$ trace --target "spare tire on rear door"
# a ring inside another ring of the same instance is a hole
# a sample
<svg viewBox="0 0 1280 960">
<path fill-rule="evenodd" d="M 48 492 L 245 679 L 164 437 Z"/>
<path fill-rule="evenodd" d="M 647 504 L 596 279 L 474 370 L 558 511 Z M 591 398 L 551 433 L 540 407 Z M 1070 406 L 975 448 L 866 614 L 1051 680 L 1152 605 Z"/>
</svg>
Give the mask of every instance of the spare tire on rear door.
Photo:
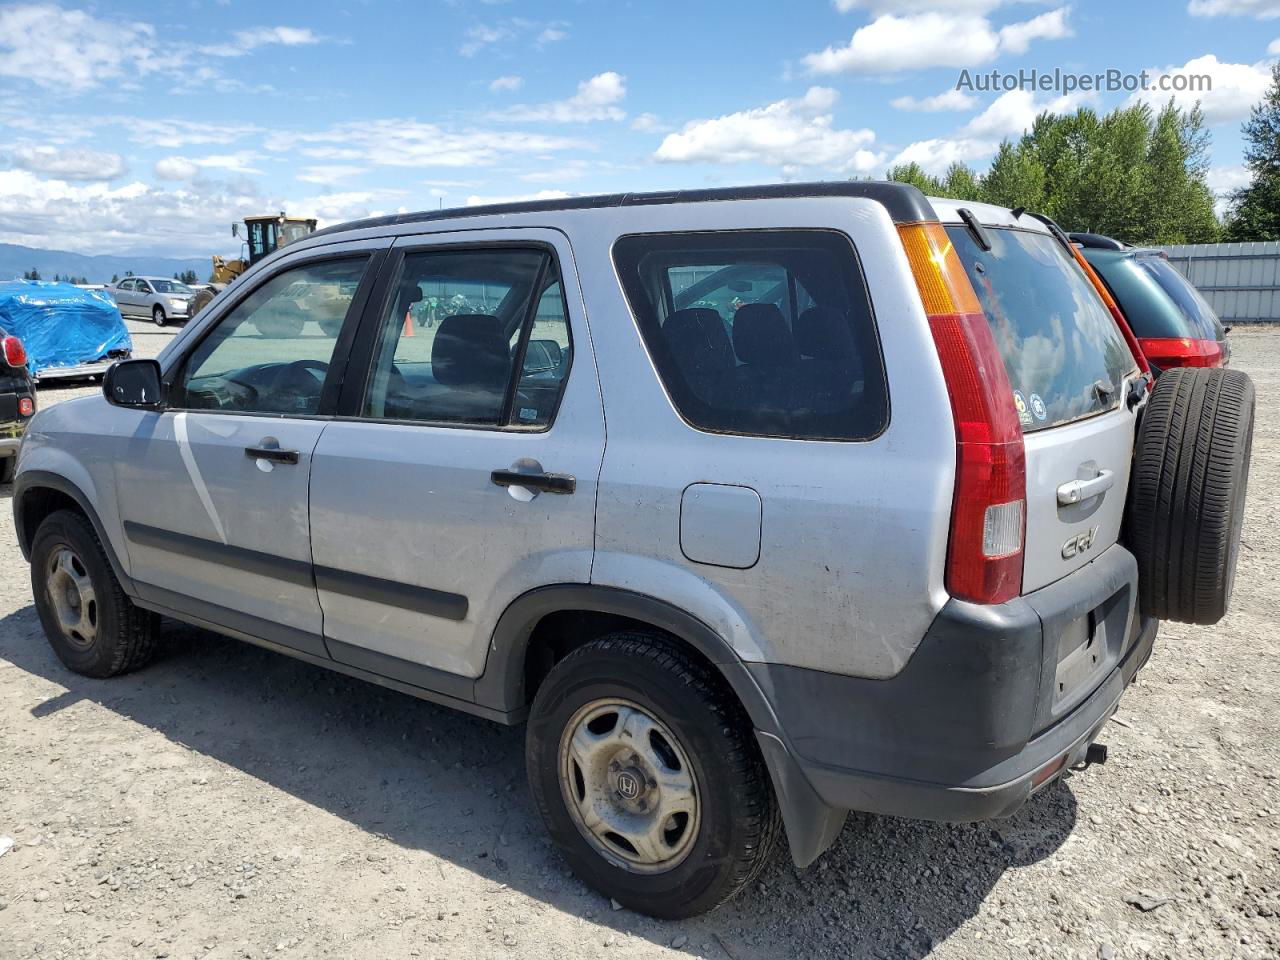
<svg viewBox="0 0 1280 960">
<path fill-rule="evenodd" d="M 1255 391 L 1251 378 L 1239 370 L 1176 368 L 1165 371 L 1156 383 L 1139 428 L 1125 526 L 1125 542 L 1137 559 L 1139 571 L 1138 600 L 1141 612 L 1158 618 L 1197 624 L 1214 624 L 1225 615 L 1233 586 L 1245 500 L 1254 421 Z"/>
</svg>

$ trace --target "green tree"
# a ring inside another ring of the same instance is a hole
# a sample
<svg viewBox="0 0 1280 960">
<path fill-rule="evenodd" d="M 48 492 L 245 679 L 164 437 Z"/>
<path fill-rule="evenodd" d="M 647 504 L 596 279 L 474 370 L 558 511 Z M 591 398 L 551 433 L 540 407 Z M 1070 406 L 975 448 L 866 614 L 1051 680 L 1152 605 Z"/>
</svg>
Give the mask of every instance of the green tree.
<svg viewBox="0 0 1280 960">
<path fill-rule="evenodd" d="M 1253 108 L 1250 118 L 1243 126 L 1242 132 L 1247 145 L 1244 152 L 1245 165 L 1251 176 L 1251 183 L 1233 193 L 1225 239 L 1236 242 L 1270 240 L 1280 240 L 1280 63 L 1272 67 L 1272 82 L 1262 101 Z"/>
<path fill-rule="evenodd" d="M 24 273 L 22 279 L 38 281 L 42 279 L 38 269 L 32 268 L 31 270 Z"/>
<path fill-rule="evenodd" d="M 885 179 L 914 185 L 928 196 L 936 196 L 941 194 L 943 188 L 939 180 L 930 175 L 915 161 L 895 166 L 889 169 Z"/>
<path fill-rule="evenodd" d="M 113 274 L 111 280 L 111 284 L 118 284 L 119 280 L 118 274 Z"/>
</svg>

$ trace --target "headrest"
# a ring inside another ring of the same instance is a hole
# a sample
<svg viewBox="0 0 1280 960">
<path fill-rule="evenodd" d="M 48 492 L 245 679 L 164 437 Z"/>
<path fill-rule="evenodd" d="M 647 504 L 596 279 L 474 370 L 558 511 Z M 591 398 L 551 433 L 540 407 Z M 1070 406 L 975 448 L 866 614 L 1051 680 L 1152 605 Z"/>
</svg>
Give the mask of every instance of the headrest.
<svg viewBox="0 0 1280 960">
<path fill-rule="evenodd" d="M 709 308 L 687 308 L 672 313 L 663 324 L 662 331 L 669 346 L 683 369 L 725 369 L 733 366 L 733 352 L 723 320 L 716 310 Z"/>
<path fill-rule="evenodd" d="M 437 331 L 432 347 L 432 374 L 438 383 L 450 386 L 500 389 L 505 385 L 510 369 L 510 353 L 498 319 L 492 315 L 460 314 L 443 319 Z"/>
<path fill-rule="evenodd" d="M 843 362 L 856 355 L 855 342 L 848 321 L 841 312 L 833 308 L 819 305 L 812 307 L 800 314 L 794 328 L 794 340 L 800 354 L 815 359 Z"/>
<path fill-rule="evenodd" d="M 794 339 L 779 308 L 772 303 L 751 303 L 742 305 L 736 312 L 733 322 L 733 346 L 739 360 L 745 363 L 758 366 L 779 366 L 794 360 L 796 356 Z"/>
</svg>

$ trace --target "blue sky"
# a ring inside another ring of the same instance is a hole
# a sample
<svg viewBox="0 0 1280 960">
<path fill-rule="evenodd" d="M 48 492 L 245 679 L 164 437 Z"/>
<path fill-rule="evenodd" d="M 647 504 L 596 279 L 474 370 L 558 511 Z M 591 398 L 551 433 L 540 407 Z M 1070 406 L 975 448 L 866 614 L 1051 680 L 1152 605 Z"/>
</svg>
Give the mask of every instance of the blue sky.
<svg viewBox="0 0 1280 960">
<path fill-rule="evenodd" d="M 243 215 L 283 209 L 331 223 L 363 215 L 525 197 L 880 175 L 893 163 L 912 158 L 937 171 L 956 158 L 981 169 L 1001 139 L 1018 135 L 1038 110 L 1122 105 L 1132 94 L 955 93 L 961 69 L 1208 73 L 1214 88 L 1200 95 L 1213 134 L 1212 186 L 1221 192 L 1244 183 L 1239 126 L 1266 87 L 1271 63 L 1280 55 L 1280 0 L 735 0 L 570 0 L 443 0 L 325 3 L 194 0 L 184 3 L 0 4 L 0 241 L 94 253 L 142 252 L 183 256 L 235 251 L 229 224 Z"/>
</svg>

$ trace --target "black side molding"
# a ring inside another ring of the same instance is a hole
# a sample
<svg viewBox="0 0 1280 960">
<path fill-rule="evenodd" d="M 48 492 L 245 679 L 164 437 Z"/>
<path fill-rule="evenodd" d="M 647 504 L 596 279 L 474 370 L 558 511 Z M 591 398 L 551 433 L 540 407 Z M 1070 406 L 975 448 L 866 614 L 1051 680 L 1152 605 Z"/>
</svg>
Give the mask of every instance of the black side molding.
<svg viewBox="0 0 1280 960">
<path fill-rule="evenodd" d="M 292 559 L 126 520 L 123 525 L 126 536 L 131 542 L 195 558 L 202 561 L 233 566 L 248 572 L 303 586 L 312 586 L 311 564 L 307 561 Z"/>
<path fill-rule="evenodd" d="M 329 567 L 317 566 L 313 569 L 317 588 L 328 591 L 453 621 L 465 620 L 469 606 L 468 598 L 462 595 L 341 570 Z"/>
</svg>

